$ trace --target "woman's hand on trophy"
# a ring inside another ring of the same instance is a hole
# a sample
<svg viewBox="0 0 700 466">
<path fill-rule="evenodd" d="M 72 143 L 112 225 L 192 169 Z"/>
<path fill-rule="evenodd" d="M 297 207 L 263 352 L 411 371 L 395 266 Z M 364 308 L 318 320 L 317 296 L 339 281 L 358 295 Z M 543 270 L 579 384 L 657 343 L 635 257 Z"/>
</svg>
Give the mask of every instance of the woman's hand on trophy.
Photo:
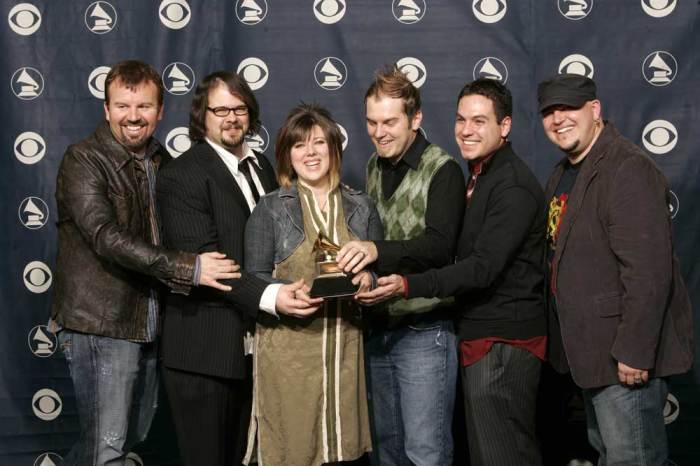
<svg viewBox="0 0 700 466">
<path fill-rule="evenodd" d="M 323 298 L 311 298 L 309 295 L 309 287 L 304 284 L 304 280 L 301 279 L 293 283 L 281 286 L 276 299 L 276 312 L 300 318 L 306 317 L 316 312 L 323 303 Z"/>
<path fill-rule="evenodd" d="M 357 274 L 367 266 L 377 260 L 378 254 L 376 246 L 372 241 L 362 241 L 354 240 L 345 244 L 338 253 L 336 259 L 340 269 L 347 273 Z"/>
<path fill-rule="evenodd" d="M 397 296 L 403 296 L 405 292 L 404 278 L 400 275 L 393 274 L 385 277 L 380 277 L 377 281 L 377 287 L 371 291 L 361 292 L 355 295 L 355 299 L 361 304 L 365 306 L 369 306 L 377 304 L 381 302 Z"/>
</svg>

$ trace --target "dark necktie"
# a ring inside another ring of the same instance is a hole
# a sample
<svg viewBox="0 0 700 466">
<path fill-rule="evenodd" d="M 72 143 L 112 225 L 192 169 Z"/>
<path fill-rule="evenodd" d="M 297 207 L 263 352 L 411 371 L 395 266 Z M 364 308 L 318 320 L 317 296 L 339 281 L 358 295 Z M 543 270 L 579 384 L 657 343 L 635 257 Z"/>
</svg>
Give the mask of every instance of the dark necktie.
<svg viewBox="0 0 700 466">
<path fill-rule="evenodd" d="M 260 195 L 256 186 L 253 180 L 250 172 L 251 168 L 248 160 L 247 159 L 240 162 L 238 166 L 239 171 L 242 172 L 248 184 L 254 200 L 255 204 L 257 204 L 260 198 Z"/>
<path fill-rule="evenodd" d="M 468 182 L 466 189 L 466 197 L 467 205 L 469 205 L 474 190 L 478 175 L 480 174 L 482 165 L 481 162 L 475 166 L 471 168 L 471 175 Z"/>
</svg>

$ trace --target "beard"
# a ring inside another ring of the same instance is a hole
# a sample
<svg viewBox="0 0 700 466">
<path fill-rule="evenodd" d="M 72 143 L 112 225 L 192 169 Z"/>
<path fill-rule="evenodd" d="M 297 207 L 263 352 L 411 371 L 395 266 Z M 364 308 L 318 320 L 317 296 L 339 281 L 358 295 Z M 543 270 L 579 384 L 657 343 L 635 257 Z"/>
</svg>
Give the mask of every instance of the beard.
<svg viewBox="0 0 700 466">
<path fill-rule="evenodd" d="M 120 125 L 120 132 L 115 135 L 117 140 L 126 148 L 133 152 L 140 152 L 147 144 L 150 138 L 150 134 L 146 131 L 141 135 L 129 135 L 127 129 L 123 126 L 136 126 L 145 127 L 147 126 L 147 122 L 143 120 L 139 120 L 134 122 L 130 121 Z"/>
<path fill-rule="evenodd" d="M 244 125 L 236 124 L 228 124 L 221 127 L 222 133 L 221 140 L 222 144 L 227 150 L 231 150 L 237 148 L 243 143 L 247 129 Z M 240 130 L 240 133 L 231 135 L 224 132 L 234 128 Z"/>
</svg>

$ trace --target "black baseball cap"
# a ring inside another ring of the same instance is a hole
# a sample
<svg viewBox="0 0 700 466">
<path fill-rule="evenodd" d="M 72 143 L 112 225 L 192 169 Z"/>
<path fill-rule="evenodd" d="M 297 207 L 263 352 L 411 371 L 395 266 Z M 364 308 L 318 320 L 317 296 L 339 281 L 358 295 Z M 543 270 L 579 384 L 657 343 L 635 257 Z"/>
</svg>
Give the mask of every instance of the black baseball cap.
<svg viewBox="0 0 700 466">
<path fill-rule="evenodd" d="M 576 74 L 559 74 L 541 82 L 538 86 L 538 95 L 539 111 L 542 112 L 547 108 L 556 105 L 563 105 L 574 108 L 580 108 L 587 102 L 596 99 L 596 86 L 594 81 L 587 77 Z"/>
</svg>

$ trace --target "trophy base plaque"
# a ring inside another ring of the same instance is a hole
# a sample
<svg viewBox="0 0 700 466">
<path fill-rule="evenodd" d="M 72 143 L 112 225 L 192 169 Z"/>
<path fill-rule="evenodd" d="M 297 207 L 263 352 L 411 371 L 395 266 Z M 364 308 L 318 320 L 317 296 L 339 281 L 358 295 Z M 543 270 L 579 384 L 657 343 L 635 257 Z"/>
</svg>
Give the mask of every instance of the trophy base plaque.
<svg viewBox="0 0 700 466">
<path fill-rule="evenodd" d="M 334 298 L 352 296 L 358 291 L 359 287 L 358 285 L 354 285 L 349 277 L 343 274 L 336 276 L 320 276 L 315 279 L 310 290 L 310 296 L 313 298 Z"/>
</svg>

